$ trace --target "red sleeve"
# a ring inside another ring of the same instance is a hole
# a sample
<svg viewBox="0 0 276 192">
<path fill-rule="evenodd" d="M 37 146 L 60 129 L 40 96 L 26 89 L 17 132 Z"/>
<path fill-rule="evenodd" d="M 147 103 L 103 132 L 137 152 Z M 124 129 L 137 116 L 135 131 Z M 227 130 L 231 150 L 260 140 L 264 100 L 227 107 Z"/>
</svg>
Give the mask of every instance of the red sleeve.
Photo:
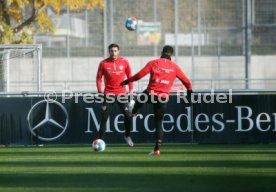
<svg viewBox="0 0 276 192">
<path fill-rule="evenodd" d="M 149 73 L 150 73 L 152 66 L 152 62 L 149 62 L 144 68 L 139 71 L 139 72 L 129 79 L 130 82 L 136 81 L 142 78 Z"/>
<path fill-rule="evenodd" d="M 181 80 L 181 81 L 185 86 L 187 90 L 192 90 L 192 85 L 190 81 L 185 75 L 179 67 L 177 65 L 176 70 L 177 73 L 176 74 L 177 78 Z"/>
<path fill-rule="evenodd" d="M 125 70 L 127 78 L 130 78 L 132 75 L 131 68 L 128 61 L 126 61 L 126 70 Z M 133 84 L 131 81 L 129 84 L 129 92 L 132 93 L 133 93 Z"/>
<path fill-rule="evenodd" d="M 102 78 L 103 74 L 102 63 L 99 64 L 97 75 L 96 78 L 96 80 L 98 92 L 102 92 Z"/>
</svg>

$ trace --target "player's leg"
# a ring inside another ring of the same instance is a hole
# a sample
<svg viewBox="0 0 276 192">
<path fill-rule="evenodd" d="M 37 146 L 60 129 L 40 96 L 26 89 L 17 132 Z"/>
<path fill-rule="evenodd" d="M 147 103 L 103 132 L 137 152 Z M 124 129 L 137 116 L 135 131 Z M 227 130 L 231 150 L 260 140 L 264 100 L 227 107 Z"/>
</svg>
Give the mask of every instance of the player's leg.
<svg viewBox="0 0 276 192">
<path fill-rule="evenodd" d="M 162 122 L 166 108 L 167 104 L 168 103 L 164 100 L 161 101 L 163 102 L 157 101 L 157 103 L 154 103 L 154 112 L 155 126 L 156 130 L 155 135 L 155 148 L 154 146 L 155 155 L 159 155 L 160 151 L 160 146 L 162 143 L 163 137 L 163 133 Z"/>
<path fill-rule="evenodd" d="M 104 101 L 102 105 L 102 109 L 101 114 L 102 114 L 101 118 L 99 134 L 99 139 L 104 139 L 105 135 L 106 128 L 106 124 L 110 113 L 112 109 L 112 107 L 114 103 L 105 96 Z"/>
<path fill-rule="evenodd" d="M 124 121 L 125 133 L 125 137 L 124 137 L 126 141 L 129 146 L 134 146 L 134 144 L 130 136 L 131 127 L 132 123 L 132 116 L 129 105 L 127 96 L 125 94 L 125 98 L 121 97 L 122 98 L 118 100 L 118 99 L 116 100 L 121 110 L 121 111 L 124 115 Z"/>
<path fill-rule="evenodd" d="M 132 116 L 135 116 L 140 108 L 142 107 L 144 103 L 149 101 L 150 97 L 149 99 L 149 94 L 145 91 L 143 92 L 137 96 L 134 106 L 132 110 Z"/>
</svg>

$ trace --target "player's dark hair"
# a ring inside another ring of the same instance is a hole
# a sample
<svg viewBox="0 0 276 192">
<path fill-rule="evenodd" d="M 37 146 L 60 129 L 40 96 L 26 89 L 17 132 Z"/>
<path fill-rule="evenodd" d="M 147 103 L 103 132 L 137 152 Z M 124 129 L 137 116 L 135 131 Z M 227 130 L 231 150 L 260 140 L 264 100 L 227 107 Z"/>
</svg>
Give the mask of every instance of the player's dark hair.
<svg viewBox="0 0 276 192">
<path fill-rule="evenodd" d="M 164 46 L 162 51 L 161 58 L 162 58 L 170 59 L 171 61 L 171 56 L 173 55 L 174 51 L 173 47 L 172 47 L 168 45 L 167 45 L 165 46 Z"/>
<path fill-rule="evenodd" d="M 120 49 L 119 45 L 115 44 L 111 44 L 108 46 L 108 50 L 112 49 L 113 48 L 118 48 L 119 51 Z"/>
</svg>

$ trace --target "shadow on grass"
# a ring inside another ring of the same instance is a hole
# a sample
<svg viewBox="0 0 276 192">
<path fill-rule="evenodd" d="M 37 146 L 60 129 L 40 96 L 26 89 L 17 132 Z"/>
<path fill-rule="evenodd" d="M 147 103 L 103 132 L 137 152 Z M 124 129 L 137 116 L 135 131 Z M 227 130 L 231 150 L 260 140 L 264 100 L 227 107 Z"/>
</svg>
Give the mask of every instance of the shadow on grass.
<svg viewBox="0 0 276 192">
<path fill-rule="evenodd" d="M 0 174 L 0 178 L 1 188 L 9 187 L 13 187 L 20 191 L 20 188 L 33 188 L 38 187 L 56 189 L 54 188 L 63 189 L 66 191 L 74 191 L 74 188 L 86 188 L 92 191 L 96 188 L 100 188 L 104 191 L 111 188 L 120 192 L 122 188 L 127 189 L 130 191 L 144 191 L 142 192 L 151 191 L 203 191 L 222 192 L 229 191 L 274 191 L 276 186 L 275 179 L 276 178 L 263 176 L 262 177 L 252 176 L 242 176 L 236 175 L 228 176 L 220 175 L 216 176 L 210 175 L 192 175 L 186 174 L 184 175 L 170 174 L 159 175 L 149 174 L 74 174 L 17 174 Z"/>
<path fill-rule="evenodd" d="M 215 160 L 185 161 L 186 160 L 181 161 L 177 160 L 173 161 L 173 160 L 160 161 L 157 158 L 152 161 L 134 161 L 136 160 L 126 161 L 122 160 L 118 161 L 93 161 L 95 160 L 87 161 L 89 160 L 83 161 L 53 161 L 55 160 L 49 161 L 36 161 L 4 162 L 0 162 L 0 167 L 32 167 L 60 167 L 64 168 L 68 167 L 68 170 L 73 167 L 88 167 L 93 168 L 93 167 L 97 168 L 114 167 L 119 168 L 117 167 L 126 168 L 148 167 L 155 168 L 166 167 L 170 168 L 175 167 L 208 167 L 221 168 L 225 167 L 230 168 L 254 168 L 258 169 L 267 168 L 272 168 L 276 169 L 276 161 L 268 160 L 260 160 L 256 161 L 250 160 L 251 161 L 243 160 Z M 153 157 L 147 157 L 150 158 L 155 158 Z"/>
<path fill-rule="evenodd" d="M 276 155 L 276 151 L 269 151 L 265 152 L 265 151 L 252 152 L 248 151 L 249 152 L 243 151 L 228 151 L 230 152 L 224 151 L 184 151 L 186 150 L 180 151 L 172 151 L 164 149 L 164 150 L 161 148 L 162 155 L 168 155 L 166 154 L 173 155 Z M 59 151 L 61 152 L 53 151 L 40 151 L 26 152 L 22 151 L 10 152 L 0 152 L 0 156 L 15 156 L 20 155 L 24 156 L 43 155 L 59 156 L 70 155 L 81 155 L 94 154 L 97 153 L 92 150 L 92 149 L 89 151 L 82 151 L 78 152 L 74 151 L 70 152 L 66 151 Z M 115 150 L 113 151 L 109 149 L 102 153 L 100 154 L 107 155 L 136 155 L 140 154 L 145 156 L 146 155 L 151 151 L 149 150 L 140 151 L 133 149 L 134 150 L 118 151 Z"/>
</svg>

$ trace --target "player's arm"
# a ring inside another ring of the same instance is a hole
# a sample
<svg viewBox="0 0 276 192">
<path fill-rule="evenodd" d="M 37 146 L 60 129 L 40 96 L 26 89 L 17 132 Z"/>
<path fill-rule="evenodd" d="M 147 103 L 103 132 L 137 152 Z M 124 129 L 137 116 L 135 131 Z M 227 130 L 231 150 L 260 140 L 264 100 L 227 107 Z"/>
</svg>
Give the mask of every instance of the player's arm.
<svg viewBox="0 0 276 192">
<path fill-rule="evenodd" d="M 102 91 L 102 82 L 103 70 L 102 63 L 100 63 L 98 69 L 96 79 L 97 89 L 100 94 Z"/>
<path fill-rule="evenodd" d="M 177 78 L 181 81 L 188 91 L 192 91 L 192 85 L 190 81 L 178 66 L 177 66 L 176 70 L 176 74 Z"/>
<path fill-rule="evenodd" d="M 128 60 L 126 63 L 126 75 L 128 79 L 132 77 L 131 67 L 130 66 Z M 129 93 L 132 94 L 133 92 L 133 84 L 131 81 L 129 84 Z"/>
<path fill-rule="evenodd" d="M 122 86 L 129 84 L 131 82 L 136 81 L 142 78 L 148 74 L 149 72 L 150 74 L 152 64 L 150 61 L 147 65 L 136 74 L 130 78 L 126 80 L 121 83 Z"/>
</svg>

